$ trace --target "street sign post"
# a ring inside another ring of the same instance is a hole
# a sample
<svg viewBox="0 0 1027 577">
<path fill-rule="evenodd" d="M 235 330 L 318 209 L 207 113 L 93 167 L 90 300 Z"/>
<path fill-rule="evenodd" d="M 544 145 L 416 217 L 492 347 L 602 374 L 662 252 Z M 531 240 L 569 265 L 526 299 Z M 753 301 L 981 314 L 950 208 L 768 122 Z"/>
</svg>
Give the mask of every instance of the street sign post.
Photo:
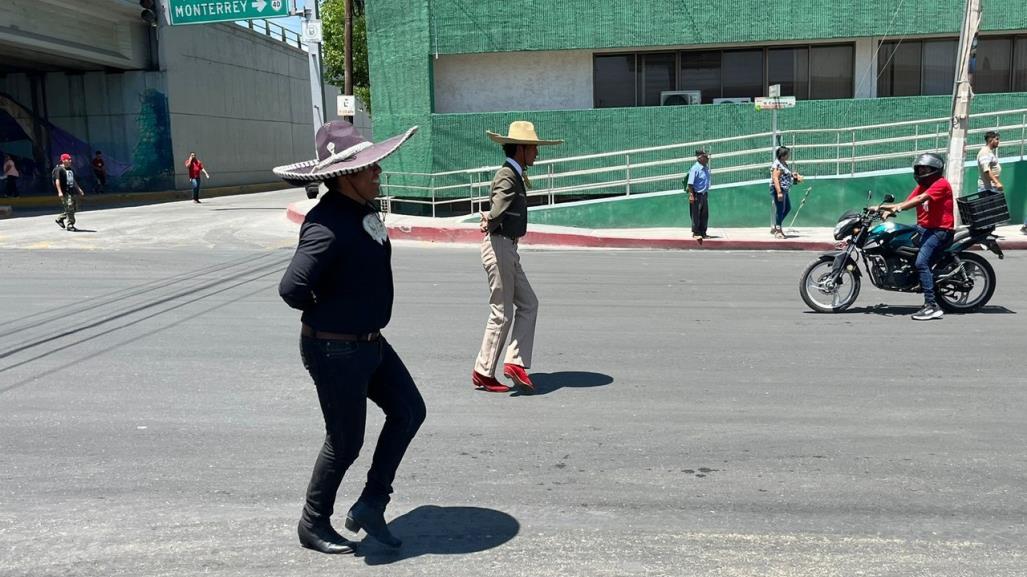
<svg viewBox="0 0 1027 577">
<path fill-rule="evenodd" d="M 279 18 L 291 16 L 288 0 L 167 0 L 168 19 L 171 25 L 200 24 L 227 21 Z"/>
<path fill-rule="evenodd" d="M 756 111 L 765 110 L 775 110 L 789 108 L 794 108 L 796 105 L 796 98 L 793 96 L 789 97 L 757 97 L 754 101 Z"/>
</svg>

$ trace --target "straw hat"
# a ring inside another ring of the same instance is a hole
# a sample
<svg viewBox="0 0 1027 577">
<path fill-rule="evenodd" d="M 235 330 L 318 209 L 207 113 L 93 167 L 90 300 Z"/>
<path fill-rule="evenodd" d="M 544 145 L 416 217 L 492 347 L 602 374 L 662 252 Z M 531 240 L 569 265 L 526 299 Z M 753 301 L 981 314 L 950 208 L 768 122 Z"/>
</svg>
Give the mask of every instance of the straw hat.
<svg viewBox="0 0 1027 577">
<path fill-rule="evenodd" d="M 337 176 L 361 171 L 377 163 L 394 152 L 414 134 L 418 127 L 414 126 L 405 132 L 378 143 L 368 141 L 347 121 L 332 121 L 322 126 L 315 135 L 316 159 L 283 166 L 276 167 L 272 170 L 276 175 L 290 182 L 298 183 L 330 180 Z"/>
<path fill-rule="evenodd" d="M 533 123 L 526 121 L 515 121 L 510 124 L 507 135 L 502 135 L 489 131 L 486 132 L 489 138 L 495 142 L 501 144 L 546 145 L 553 145 L 562 144 L 564 140 L 543 140 L 538 138 Z"/>
</svg>

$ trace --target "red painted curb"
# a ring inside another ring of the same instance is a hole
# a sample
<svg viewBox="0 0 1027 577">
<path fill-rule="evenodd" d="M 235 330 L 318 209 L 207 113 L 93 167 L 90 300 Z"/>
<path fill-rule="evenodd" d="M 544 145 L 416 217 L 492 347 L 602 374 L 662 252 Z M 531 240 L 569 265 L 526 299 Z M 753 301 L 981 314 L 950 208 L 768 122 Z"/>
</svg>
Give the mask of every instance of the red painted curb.
<svg viewBox="0 0 1027 577">
<path fill-rule="evenodd" d="M 526 245 L 558 246 L 596 248 L 625 248 L 683 250 L 757 250 L 798 251 L 833 251 L 837 245 L 833 242 L 798 240 L 729 240 L 709 239 L 700 244 L 693 239 L 639 238 L 588 235 L 584 234 L 529 231 L 522 241 Z M 389 234 L 391 239 L 453 244 L 477 244 L 481 242 L 483 234 L 473 227 L 450 228 L 396 225 L 389 225 Z M 286 218 L 295 223 L 302 224 L 305 218 L 305 211 L 294 203 L 289 205 Z M 1027 250 L 1027 240 L 1002 240 L 999 244 L 1003 250 Z"/>
<path fill-rule="evenodd" d="M 530 245 L 606 248 L 702 249 L 713 250 L 799 250 L 807 251 L 830 250 L 836 245 L 827 242 L 774 240 L 761 241 L 725 240 L 706 240 L 701 245 L 692 239 L 659 239 L 601 236 L 567 233 L 529 231 L 521 242 Z M 482 233 L 472 228 L 457 228 L 453 229 L 426 227 L 399 226 L 389 228 L 391 238 L 397 240 L 408 240 L 443 243 L 476 244 L 482 240 Z"/>
</svg>

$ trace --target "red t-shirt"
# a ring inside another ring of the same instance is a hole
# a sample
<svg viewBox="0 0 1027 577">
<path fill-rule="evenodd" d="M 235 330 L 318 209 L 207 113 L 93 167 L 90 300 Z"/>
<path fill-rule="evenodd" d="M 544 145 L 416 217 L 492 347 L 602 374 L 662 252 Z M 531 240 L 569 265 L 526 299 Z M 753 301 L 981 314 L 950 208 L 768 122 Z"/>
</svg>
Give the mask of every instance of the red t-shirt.
<svg viewBox="0 0 1027 577">
<path fill-rule="evenodd" d="M 202 163 L 197 159 L 190 162 L 188 167 L 190 179 L 197 179 L 201 177 L 201 172 L 204 167 Z"/>
<path fill-rule="evenodd" d="M 943 229 L 952 230 L 954 226 L 953 206 L 954 198 L 953 191 L 950 184 L 944 177 L 940 177 L 932 184 L 926 188 L 919 184 L 906 200 L 909 200 L 924 193 L 928 194 L 929 200 L 925 203 L 917 207 L 917 224 L 927 229 Z"/>
</svg>

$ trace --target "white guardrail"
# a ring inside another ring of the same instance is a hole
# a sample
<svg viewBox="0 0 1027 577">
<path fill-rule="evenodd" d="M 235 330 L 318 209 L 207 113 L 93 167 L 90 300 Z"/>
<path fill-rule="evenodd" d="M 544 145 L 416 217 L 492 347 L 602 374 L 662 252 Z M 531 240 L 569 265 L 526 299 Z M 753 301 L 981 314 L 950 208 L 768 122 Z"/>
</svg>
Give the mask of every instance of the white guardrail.
<svg viewBox="0 0 1027 577">
<path fill-rule="evenodd" d="M 771 132 L 741 136 L 538 161 L 528 172 L 534 188 L 528 193 L 534 204 L 550 205 L 565 201 L 663 191 L 679 187 L 694 159 L 694 150 L 701 147 L 709 152 L 717 184 L 731 184 L 768 179 L 773 149 Z M 915 155 L 925 152 L 946 152 L 949 117 L 854 127 L 778 131 L 778 142 L 792 149 L 791 165 L 806 176 L 840 176 L 907 167 Z M 474 214 L 488 201 L 490 183 L 497 166 L 432 173 L 388 172 L 382 175 L 382 211 L 390 212 L 394 203 L 429 206 L 431 216 Z M 1027 145 L 1027 108 L 972 114 L 968 153 L 976 155 L 977 141 L 983 147 L 983 133 L 992 130 L 1002 133 L 1002 156 L 1024 158 Z"/>
</svg>

